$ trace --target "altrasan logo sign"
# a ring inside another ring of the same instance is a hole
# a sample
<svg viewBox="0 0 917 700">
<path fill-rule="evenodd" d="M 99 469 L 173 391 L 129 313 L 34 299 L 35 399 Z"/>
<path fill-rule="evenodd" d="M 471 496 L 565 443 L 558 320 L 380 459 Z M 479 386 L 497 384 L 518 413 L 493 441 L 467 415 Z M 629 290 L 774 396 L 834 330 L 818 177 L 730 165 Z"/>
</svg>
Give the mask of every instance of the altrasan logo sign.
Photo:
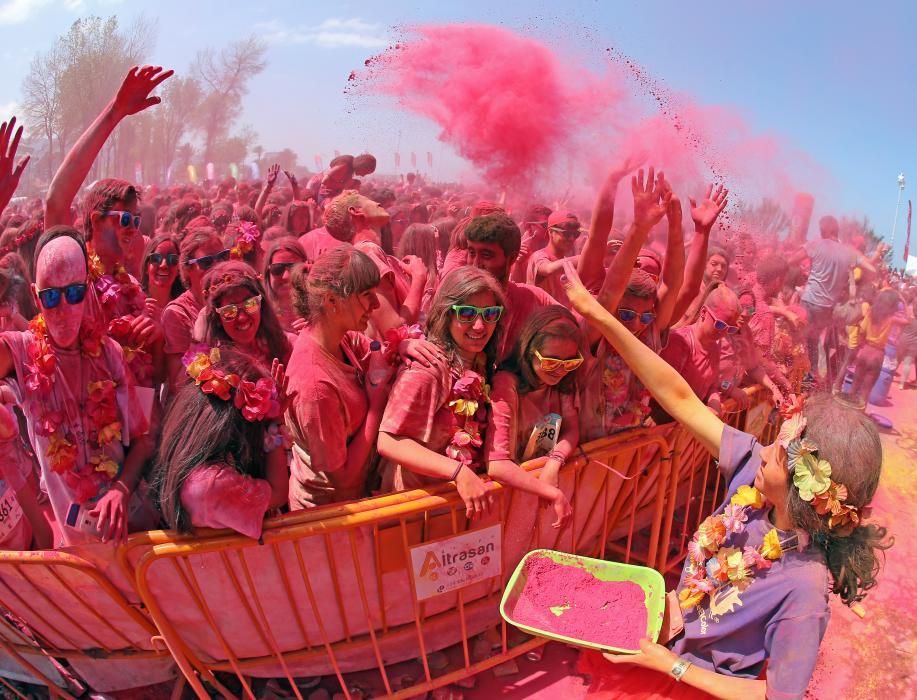
<svg viewBox="0 0 917 700">
<path fill-rule="evenodd" d="M 502 567 L 501 544 L 502 525 L 498 524 L 484 528 L 413 547 L 410 551 L 417 600 L 423 600 L 456 590 L 501 574 Z"/>
</svg>

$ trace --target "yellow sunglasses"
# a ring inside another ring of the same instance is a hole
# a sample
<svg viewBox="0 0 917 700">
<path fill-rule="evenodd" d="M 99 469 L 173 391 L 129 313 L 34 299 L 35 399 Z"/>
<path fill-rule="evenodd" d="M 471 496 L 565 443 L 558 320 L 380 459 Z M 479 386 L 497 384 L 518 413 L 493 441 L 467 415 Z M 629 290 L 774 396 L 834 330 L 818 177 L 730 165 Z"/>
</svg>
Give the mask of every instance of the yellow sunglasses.
<svg viewBox="0 0 917 700">
<path fill-rule="evenodd" d="M 543 370 L 550 373 L 561 369 L 566 372 L 570 372 L 576 370 L 583 363 L 584 359 L 579 352 L 577 358 L 567 359 L 561 359 L 546 357 L 542 356 L 538 350 L 534 350 L 534 354 L 539 361 Z"/>
</svg>

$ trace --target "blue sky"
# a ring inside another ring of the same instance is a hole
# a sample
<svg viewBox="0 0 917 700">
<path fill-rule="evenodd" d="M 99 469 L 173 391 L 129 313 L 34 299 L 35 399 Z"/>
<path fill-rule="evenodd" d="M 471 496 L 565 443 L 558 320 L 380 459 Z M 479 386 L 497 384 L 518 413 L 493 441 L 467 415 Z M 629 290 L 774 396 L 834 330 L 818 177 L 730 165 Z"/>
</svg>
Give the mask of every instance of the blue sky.
<svg viewBox="0 0 917 700">
<path fill-rule="evenodd" d="M 481 22 L 497 24 L 550 40 L 616 47 L 639 62 L 674 90 L 689 93 L 703 103 L 728 105 L 739 110 L 757 131 L 777 133 L 829 172 L 829 194 L 818 201 L 817 210 L 868 216 L 879 234 L 890 235 L 897 193 L 896 176 L 901 170 L 909 177 L 904 199 L 917 193 L 917 3 L 913 2 L 704 2 L 575 2 L 551 4 L 514 1 L 414 2 L 410 1 L 309 3 L 286 1 L 255 3 L 173 0 L 121 2 L 117 0 L 0 0 L 0 117 L 6 118 L 20 98 L 20 84 L 35 51 L 47 49 L 78 15 L 118 15 L 125 23 L 139 13 L 158 21 L 159 37 L 152 60 L 185 72 L 199 47 L 217 47 L 255 31 L 269 41 L 268 68 L 255 80 L 241 121 L 254 126 L 266 151 L 289 146 L 299 153 L 301 163 L 312 166 L 312 155 L 368 149 L 377 153 L 384 168 L 402 132 L 401 153 L 432 151 L 438 167 L 455 173 L 460 159 L 435 141 L 436 129 L 416 119 L 391 112 L 376 116 L 356 108 L 342 93 L 349 73 L 389 43 L 392 25 L 426 22 Z M 902 205 L 896 248 L 901 251 L 906 207 Z"/>
</svg>

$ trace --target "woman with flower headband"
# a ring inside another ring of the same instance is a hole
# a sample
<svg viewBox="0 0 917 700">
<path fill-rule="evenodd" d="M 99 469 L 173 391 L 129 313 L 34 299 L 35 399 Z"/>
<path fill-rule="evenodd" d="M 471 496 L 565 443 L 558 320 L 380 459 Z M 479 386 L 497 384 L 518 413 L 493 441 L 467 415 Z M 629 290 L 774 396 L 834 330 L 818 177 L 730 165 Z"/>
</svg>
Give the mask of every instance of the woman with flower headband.
<svg viewBox="0 0 917 700">
<path fill-rule="evenodd" d="M 493 275 L 466 265 L 456 269 L 446 276 L 434 297 L 426 323 L 426 338 L 441 349 L 448 361 L 447 371 L 437 366 L 407 365 L 400 372 L 393 388 L 379 429 L 378 450 L 385 461 L 381 467 L 383 491 L 413 489 L 452 480 L 465 504 L 468 517 L 478 517 L 490 509 L 491 501 L 486 484 L 477 474 L 485 469 L 483 449 L 488 413 L 489 387 L 500 341 L 500 322 L 504 309 L 504 295 Z"/>
<path fill-rule="evenodd" d="M 881 474 L 882 451 L 878 434 L 871 420 L 826 396 L 795 400 L 781 409 L 785 420 L 776 443 L 766 446 L 727 425 L 705 408 L 680 374 L 633 336 L 588 293 L 569 264 L 565 270 L 567 292 L 575 309 L 613 345 L 666 412 L 687 428 L 715 458 L 728 485 L 725 502 L 703 522 L 688 547 L 689 553 L 678 588 L 681 608 L 685 609 L 683 627 L 665 646 L 641 640 L 639 654 L 605 657 L 615 665 L 604 665 L 592 655 L 584 654 L 584 671 L 593 675 L 595 696 L 608 698 L 685 697 L 738 697 L 803 698 L 829 618 L 827 591 L 835 592 L 848 606 L 860 600 L 876 582 L 879 549 L 887 548 L 885 528 L 864 522 Z"/>
<path fill-rule="evenodd" d="M 230 345 L 257 358 L 266 365 L 276 359 L 284 364 L 289 360 L 291 349 L 290 340 L 282 329 L 258 275 L 248 264 L 238 260 L 231 260 L 217 265 L 205 275 L 202 285 L 206 303 L 196 325 L 195 338 L 211 347 Z"/>
<path fill-rule="evenodd" d="M 88 280 L 88 258 L 79 233 L 72 228 L 58 226 L 42 235 L 36 249 L 36 274 L 33 288 L 42 310 L 26 331 L 0 334 L 0 377 L 15 376 L 24 393 L 23 406 L 30 438 L 40 465 L 43 487 L 48 493 L 63 544 L 102 540 L 122 541 L 130 529 L 151 526 L 138 489 L 142 467 L 154 450 L 147 432 L 148 426 L 128 375 L 121 346 L 100 332 L 87 316 L 85 303 Z"/>
<path fill-rule="evenodd" d="M 307 273 L 304 266 L 295 267 L 291 282 L 296 310 L 307 323 L 296 339 L 287 372 L 291 395 L 295 396 L 287 413 L 287 423 L 294 442 L 289 493 L 290 508 L 294 510 L 364 497 L 368 494 L 378 428 L 388 396 L 392 371 L 385 360 L 404 355 L 419 363 L 436 362 L 435 348 L 412 333 L 394 338 L 384 354 L 380 345 L 372 352 L 373 342 L 364 334 L 371 315 L 378 306 L 376 291 L 380 281 L 378 269 L 370 258 L 349 244 L 341 244 L 321 255 Z"/>
<path fill-rule="evenodd" d="M 162 314 L 162 323 L 167 367 L 170 385 L 173 389 L 180 385 L 183 371 L 182 358 L 192 344 L 194 326 L 205 300 L 202 283 L 205 274 L 216 264 L 229 259 L 229 253 L 213 228 L 203 228 L 188 234 L 182 239 L 179 248 L 179 273 L 186 290 L 166 306 Z"/>
<path fill-rule="evenodd" d="M 187 533 L 193 527 L 230 528 L 250 537 L 260 537 L 265 514 L 286 503 L 289 477 L 286 455 L 287 441 L 282 423 L 285 395 L 284 367 L 275 360 L 269 374 L 257 358 L 225 346 L 189 354 L 186 372 L 191 381 L 181 388 L 173 400 L 166 415 L 155 468 L 155 484 L 162 514 L 170 528 Z"/>
<path fill-rule="evenodd" d="M 296 238 L 287 236 L 272 243 L 267 251 L 262 278 L 265 289 L 284 331 L 291 333 L 295 332 L 294 325 L 298 318 L 293 305 L 292 288 L 291 283 L 293 268 L 299 264 L 305 264 L 306 258 Z"/>
<path fill-rule="evenodd" d="M 485 451 L 489 475 L 496 480 L 536 494 L 552 503 L 557 517 L 555 527 L 562 527 L 571 514 L 570 504 L 559 487 L 559 471 L 576 450 L 579 440 L 579 423 L 576 372 L 583 363 L 581 330 L 575 318 L 563 306 L 550 306 L 535 311 L 523 325 L 512 355 L 494 376 L 490 398 L 491 410 L 489 415 Z M 539 480 L 532 477 L 518 466 L 521 462 L 546 455 L 547 459 Z"/>
</svg>

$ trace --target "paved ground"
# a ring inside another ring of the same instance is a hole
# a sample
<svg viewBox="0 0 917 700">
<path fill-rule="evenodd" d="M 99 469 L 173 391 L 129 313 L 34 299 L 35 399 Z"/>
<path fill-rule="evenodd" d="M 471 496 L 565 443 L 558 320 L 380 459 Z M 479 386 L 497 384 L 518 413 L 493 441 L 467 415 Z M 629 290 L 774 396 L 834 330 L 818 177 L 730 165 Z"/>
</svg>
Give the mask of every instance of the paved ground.
<svg viewBox="0 0 917 700">
<path fill-rule="evenodd" d="M 874 502 L 873 520 L 883 523 L 895 538 L 895 545 L 888 553 L 878 584 L 862 603 L 866 614 L 862 619 L 832 596 L 832 618 L 822 645 L 818 665 L 806 697 L 821 700 L 901 700 L 917 696 L 917 581 L 909 571 L 917 565 L 917 407 L 917 388 L 900 389 L 894 387 L 886 407 L 869 406 L 869 411 L 892 420 L 893 429 L 881 431 L 885 457 L 880 487 Z M 523 698 L 546 700 L 585 698 L 586 690 L 583 680 L 574 673 L 577 652 L 552 642 L 545 649 L 543 660 L 537 663 L 524 658 L 518 661 L 520 672 L 500 680 L 489 671 L 479 675 L 477 688 L 464 694 L 470 700 L 515 700 Z"/>
</svg>

